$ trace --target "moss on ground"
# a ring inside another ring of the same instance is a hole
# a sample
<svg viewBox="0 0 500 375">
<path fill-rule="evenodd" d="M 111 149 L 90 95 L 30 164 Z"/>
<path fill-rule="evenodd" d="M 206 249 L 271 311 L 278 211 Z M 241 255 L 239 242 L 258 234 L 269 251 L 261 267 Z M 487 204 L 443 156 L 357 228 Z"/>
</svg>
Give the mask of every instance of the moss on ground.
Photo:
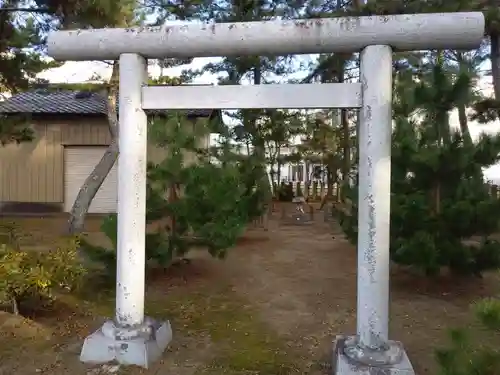
<svg viewBox="0 0 500 375">
<path fill-rule="evenodd" d="M 168 318 L 172 323 L 175 337 L 188 337 L 194 341 L 209 338 L 212 352 L 208 361 L 198 367 L 196 375 L 226 374 L 241 375 L 249 374 L 282 375 L 299 373 L 299 366 L 293 359 L 297 358 L 287 351 L 284 342 L 273 333 L 257 316 L 253 307 L 238 296 L 228 287 L 208 283 L 204 286 L 195 288 L 178 287 L 171 290 L 155 287 L 150 289 L 146 304 L 146 313 L 157 318 Z M 57 317 L 46 316 L 40 319 L 46 330 L 32 335 L 28 347 L 25 340 L 8 341 L 12 350 L 2 352 L 8 356 L 17 356 L 22 346 L 29 349 L 31 358 L 36 357 L 40 348 L 40 358 L 47 348 L 56 345 L 66 346 L 66 342 L 80 343 L 99 317 L 113 316 L 114 308 L 114 297 L 107 293 L 90 300 L 85 300 L 72 295 L 63 296 L 58 305 L 65 304 L 67 311 L 59 313 Z M 119 374 L 137 374 L 137 369 L 125 368 Z M 185 353 L 187 357 L 196 355 L 196 351 L 192 353 Z M 77 353 L 67 353 L 66 355 L 76 357 Z M 172 353 L 166 353 L 167 358 Z"/>
<path fill-rule="evenodd" d="M 228 287 L 212 288 L 208 286 L 194 292 L 186 293 L 181 289 L 168 294 L 164 300 L 150 299 L 147 305 L 148 313 L 154 316 L 164 316 L 171 319 L 174 331 L 180 330 L 184 334 L 189 335 L 208 336 L 214 344 L 214 356 L 211 362 L 198 370 L 197 374 L 239 374 L 285 375 L 299 372 L 299 366 L 293 362 L 283 343 L 267 326 L 260 321 L 253 307 L 239 297 Z"/>
<path fill-rule="evenodd" d="M 220 277 L 212 277 L 192 283 L 188 280 L 186 285 L 172 287 L 157 282 L 149 287 L 146 299 L 146 313 L 154 317 L 169 319 L 173 324 L 174 337 L 188 337 L 192 340 L 202 342 L 208 337 L 211 345 L 209 358 L 197 367 L 196 375 L 209 374 L 227 374 L 242 375 L 246 374 L 283 375 L 301 372 L 297 363 L 297 357 L 287 351 L 285 343 L 268 327 L 257 316 L 255 307 L 235 292 Z M 86 335 L 100 323 L 101 318 L 114 316 L 114 294 L 89 284 L 87 289 L 92 289 L 91 293 L 87 290 L 79 294 L 61 295 L 54 307 L 54 311 L 44 312 L 43 316 L 35 317 L 36 325 L 42 327 L 36 330 L 30 329 L 31 336 L 26 340 L 19 327 L 12 327 L 11 338 L 4 334 L 0 336 L 0 348 L 5 358 L 5 364 L 23 361 L 19 356 L 22 348 L 23 355 L 42 367 L 51 366 L 50 361 L 69 363 L 77 363 L 77 354 L 74 348 L 69 352 L 63 348 L 70 346 L 78 347 Z M 198 353 L 189 349 L 179 348 L 186 351 L 181 357 L 189 359 Z M 138 374 L 137 369 L 127 368 L 119 373 Z M 25 327 L 30 326 L 31 322 L 20 319 Z M 168 371 L 169 367 L 160 365 L 162 371 Z M 48 360 L 47 357 L 53 357 L 56 352 L 58 358 Z M 1 323 L 5 329 L 6 316 Z M 101 290 L 99 295 L 95 296 L 95 290 Z M 172 353 L 166 353 L 167 362 Z M 80 372 L 76 369 L 75 374 Z"/>
</svg>

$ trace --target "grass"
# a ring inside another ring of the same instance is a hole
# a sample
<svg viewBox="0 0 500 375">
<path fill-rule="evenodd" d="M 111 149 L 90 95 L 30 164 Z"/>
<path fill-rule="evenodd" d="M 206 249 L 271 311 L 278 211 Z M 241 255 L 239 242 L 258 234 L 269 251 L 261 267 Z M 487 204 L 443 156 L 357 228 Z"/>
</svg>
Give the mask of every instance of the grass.
<svg viewBox="0 0 500 375">
<path fill-rule="evenodd" d="M 118 374 L 135 375 L 142 374 L 211 375 L 301 374 L 316 375 L 331 372 L 331 341 L 335 334 L 356 332 L 356 271 L 357 257 L 355 249 L 338 234 L 332 241 L 331 227 L 318 225 L 310 227 L 279 227 L 279 231 L 271 229 L 265 237 L 260 233 L 250 234 L 231 251 L 231 256 L 223 263 L 193 253 L 194 261 L 189 265 L 181 264 L 164 273 L 149 272 L 146 305 L 147 314 L 157 318 L 169 319 L 173 325 L 174 339 L 161 361 L 148 371 L 130 367 L 120 369 Z M 438 370 L 434 356 L 434 349 L 448 345 L 447 329 L 471 326 L 473 339 L 498 347 L 500 336 L 486 333 L 475 325 L 469 308 L 470 304 L 484 297 L 499 295 L 500 275 L 488 272 L 482 280 L 457 280 L 449 277 L 423 278 L 399 267 L 393 267 L 391 274 L 391 337 L 403 342 L 416 372 L 420 374 L 436 374 Z M 18 320 L 7 314 L 0 314 L 0 374 L 98 375 L 80 364 L 78 357 L 84 338 L 102 324 L 103 318 L 114 314 L 114 292 L 98 296 L 63 296 L 53 315 L 37 317 L 34 321 Z M 22 239 L 22 248 L 49 243 L 48 237 L 55 237 L 64 224 L 57 220 L 30 219 L 16 222 L 31 235 Z M 103 239 L 97 221 L 89 221 L 87 230 L 96 242 Z"/>
<path fill-rule="evenodd" d="M 211 348 L 193 374 L 227 374 L 242 375 L 247 374 L 282 375 L 300 372 L 300 364 L 289 351 L 285 343 L 263 323 L 250 303 L 236 294 L 226 282 L 215 275 L 192 282 L 188 279 L 182 285 L 171 285 L 172 279 L 168 274 L 163 280 L 155 280 L 148 286 L 146 308 L 147 315 L 170 320 L 174 331 L 174 340 L 162 363 L 152 373 L 169 372 L 172 362 L 168 357 L 175 351 L 175 366 L 183 366 L 183 361 L 197 356 L 200 344 L 206 343 Z M 0 316 L 0 350 L 2 357 L 0 372 L 14 372 L 19 375 L 48 372 L 58 374 L 57 369 L 66 369 L 62 373 L 87 374 L 86 370 L 78 362 L 78 352 L 85 336 L 100 325 L 105 317 L 111 317 L 114 312 L 114 293 L 101 292 L 91 298 L 85 290 L 81 295 L 71 294 L 61 295 L 51 311 L 47 311 L 31 320 L 4 313 Z M 133 374 L 144 373 L 140 369 L 128 367 L 120 369 L 120 374 Z M 29 228 L 23 227 L 23 231 L 29 232 Z M 193 265 L 182 265 L 187 268 Z"/>
<path fill-rule="evenodd" d="M 212 348 L 211 358 L 205 365 L 200 367 L 195 374 L 232 374 L 237 375 L 250 374 L 273 375 L 285 375 L 299 372 L 299 365 L 294 362 L 283 341 L 275 335 L 271 331 L 265 324 L 260 321 L 258 315 L 248 303 L 234 294 L 229 285 L 216 285 L 205 283 L 204 287 L 198 284 L 195 288 L 178 287 L 170 291 L 163 291 L 155 286 L 151 288 L 146 305 L 146 314 L 150 316 L 169 319 L 173 325 L 174 335 L 181 335 L 195 340 L 202 337 L 208 338 Z M 99 310 L 104 313 L 103 306 L 109 308 L 108 312 L 112 311 L 112 300 L 107 303 L 98 305 Z"/>
<path fill-rule="evenodd" d="M 196 374 L 241 374 L 284 375 L 298 372 L 299 366 L 292 361 L 284 343 L 263 324 L 245 301 L 239 300 L 227 286 L 215 290 L 208 285 L 200 290 L 187 292 L 183 287 L 172 292 L 155 288 L 147 302 L 146 311 L 148 315 L 159 318 L 168 318 L 172 323 L 174 331 L 174 340 L 179 336 L 186 337 L 194 341 L 208 336 L 212 352 L 208 361 L 197 369 Z M 54 316 L 46 316 L 33 320 L 8 316 L 2 322 L 1 328 L 3 333 L 0 339 L 0 349 L 4 363 L 18 360 L 20 354 L 28 356 L 37 362 L 39 367 L 45 368 L 52 367 L 50 363 L 43 365 L 47 351 L 67 347 L 69 342 L 80 341 L 93 329 L 94 323 L 104 316 L 112 316 L 115 301 L 109 296 L 103 295 L 92 301 L 80 299 L 73 295 L 61 296 L 57 306 L 64 306 L 64 312 L 59 310 Z M 128 368 L 119 373 L 128 374 L 136 374 L 137 369 Z M 63 348 L 62 356 L 72 356 L 76 357 L 77 353 L 65 353 Z M 195 356 L 197 353 L 181 353 L 181 357 Z M 10 334 L 6 334 L 6 325 L 10 325 Z M 25 373 L 15 371 L 20 375 Z"/>
<path fill-rule="evenodd" d="M 291 361 L 284 344 L 261 322 L 252 307 L 235 295 L 227 285 L 216 289 L 208 288 L 187 294 L 182 290 L 178 290 L 167 297 L 168 302 L 151 300 L 147 305 L 148 314 L 155 316 L 165 315 L 171 318 L 175 327 L 190 336 L 205 335 L 209 337 L 214 346 L 213 359 L 198 373 L 220 373 L 243 374 L 258 373 L 264 375 L 273 375 L 290 374 L 298 370 L 298 366 Z"/>
</svg>

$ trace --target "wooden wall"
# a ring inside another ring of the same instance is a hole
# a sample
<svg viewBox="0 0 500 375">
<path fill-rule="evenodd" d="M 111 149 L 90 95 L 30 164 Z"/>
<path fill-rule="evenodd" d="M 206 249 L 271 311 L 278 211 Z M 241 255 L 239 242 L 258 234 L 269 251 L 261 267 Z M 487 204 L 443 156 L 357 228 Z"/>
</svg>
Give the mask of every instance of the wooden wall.
<svg viewBox="0 0 500 375">
<path fill-rule="evenodd" d="M 0 148 L 0 202 L 60 203 L 64 201 L 64 160 L 64 146 L 108 146 L 111 139 L 105 119 L 99 118 L 87 118 L 83 116 L 76 119 L 72 118 L 67 120 L 56 119 L 32 120 L 32 127 L 35 132 L 35 139 L 31 142 L 24 143 L 19 145 L 11 144 Z M 154 161 L 159 161 L 164 154 L 165 150 L 150 146 L 148 150 L 148 159 Z M 202 141 L 208 147 L 209 137 Z"/>
</svg>

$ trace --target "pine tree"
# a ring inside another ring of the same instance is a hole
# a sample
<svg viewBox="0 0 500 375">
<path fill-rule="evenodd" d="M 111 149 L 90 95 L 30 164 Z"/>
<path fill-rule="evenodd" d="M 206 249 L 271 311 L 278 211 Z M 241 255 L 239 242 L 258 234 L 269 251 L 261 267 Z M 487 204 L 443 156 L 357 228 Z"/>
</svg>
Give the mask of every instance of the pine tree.
<svg viewBox="0 0 500 375">
<path fill-rule="evenodd" d="M 180 112 L 170 112 L 168 116 L 152 119 L 149 125 L 150 140 L 158 147 L 165 151 L 165 156 L 161 161 L 148 163 L 147 185 L 146 220 L 148 224 L 157 223 L 157 229 L 146 234 L 146 258 L 149 264 L 166 267 L 183 258 L 193 247 L 206 248 L 213 257 L 224 258 L 229 248 L 235 245 L 236 240 L 244 231 L 248 222 L 260 215 L 259 204 L 262 200 L 259 191 L 254 189 L 253 162 L 220 148 L 218 153 L 213 153 L 199 145 L 199 140 L 204 138 L 214 126 L 199 119 L 195 125 Z M 85 253 L 89 259 L 105 265 L 107 270 L 107 277 L 113 278 L 116 262 L 117 228 L 117 215 L 111 215 L 103 221 L 101 230 L 110 238 L 114 248 L 110 249 L 94 246 L 84 241 Z"/>
<path fill-rule="evenodd" d="M 489 117 L 493 115 L 498 118 L 500 95 L 500 11 L 497 2 L 493 1 L 445 0 L 422 1 L 416 0 L 378 0 L 376 1 L 369 1 L 361 6 L 353 9 L 350 13 L 352 15 L 381 15 L 404 14 L 438 12 L 479 11 L 484 13 L 486 21 L 485 40 L 483 48 L 489 49 L 489 55 L 491 62 L 491 73 L 494 91 L 494 98 L 489 98 L 483 101 L 479 108 L 483 112 L 488 112 Z"/>
<path fill-rule="evenodd" d="M 42 42 L 41 29 L 34 21 L 33 17 L 23 17 L 19 13 L 9 10 L 18 4 L 13 0 L 0 3 L 0 100 L 4 97 L 27 89 L 31 83 L 37 82 L 36 75 L 46 69 L 58 66 L 59 64 L 45 61 L 38 49 Z M 0 144 L 5 145 L 12 142 L 18 143 L 33 140 L 33 131 L 28 125 L 29 119 L 24 116 L 10 117 L 0 115 Z"/>
<path fill-rule="evenodd" d="M 498 198 L 489 195 L 488 186 L 484 183 L 481 168 L 490 166 L 497 162 L 500 151 L 500 135 L 483 137 L 473 144 L 465 143 L 461 132 L 450 130 L 448 113 L 460 103 L 464 92 L 468 92 L 471 81 L 469 75 L 463 74 L 453 81 L 439 64 L 433 67 L 428 75 L 420 75 L 417 81 L 411 72 L 405 72 L 396 77 L 396 89 L 394 111 L 395 129 L 393 133 L 391 201 L 391 259 L 397 263 L 414 266 L 429 274 L 439 273 L 443 267 L 455 273 L 480 275 L 486 270 L 500 267 L 500 244 L 488 237 L 498 229 L 497 213 L 500 206 Z M 351 198 L 354 203 L 353 216 L 341 215 L 343 228 L 350 239 L 355 241 L 357 234 L 356 210 L 357 206 L 356 191 L 351 191 Z M 477 245 L 468 245 L 463 241 L 479 235 L 481 242 Z"/>
<path fill-rule="evenodd" d="M 333 185 L 340 183 L 339 178 L 342 168 L 345 167 L 344 159 L 344 155 L 343 129 L 340 125 L 341 121 L 338 116 L 332 115 L 332 111 L 324 111 L 322 112 L 310 113 L 307 120 L 306 131 L 302 139 L 299 148 L 300 152 L 305 159 L 312 163 L 323 165 L 326 176 L 328 190 L 321 204 L 321 210 L 326 203 L 327 197 L 331 197 L 333 193 Z"/>
<path fill-rule="evenodd" d="M 486 299 L 474 305 L 474 312 L 479 323 L 480 327 L 485 334 L 483 340 L 477 340 L 471 329 L 454 329 L 449 331 L 449 346 L 438 349 L 435 354 L 439 367 L 438 375 L 495 375 L 500 373 L 500 352 L 497 346 L 492 344 L 488 339 L 496 337 L 500 331 L 500 301 L 497 299 Z"/>
<path fill-rule="evenodd" d="M 272 83 L 274 74 L 280 76 L 290 72 L 291 57 L 244 56 L 246 57 L 224 57 L 221 62 L 209 64 L 202 70 L 221 76 L 221 84 L 240 84 L 249 79 L 253 85 Z M 285 19 L 293 18 L 297 16 L 302 5 L 302 1 L 266 0 L 262 1 L 248 0 L 238 1 L 234 0 L 223 3 L 217 2 L 209 2 L 208 11 L 215 22 L 242 22 L 268 20 L 278 17 Z M 251 150 L 254 155 L 255 167 L 258 172 L 256 183 L 265 194 L 265 199 L 268 203 L 271 198 L 271 190 L 266 169 L 265 130 L 261 125 L 271 118 L 272 111 L 256 110 L 243 110 L 235 111 L 231 116 L 243 126 L 245 137 L 251 142 Z"/>
<path fill-rule="evenodd" d="M 282 153 L 284 147 L 289 147 L 291 144 L 292 137 L 303 133 L 304 120 L 300 112 L 296 111 L 274 110 L 269 110 L 264 112 L 264 118 L 262 119 L 261 132 L 265 143 L 267 158 L 267 163 L 270 167 L 270 178 L 273 184 L 273 195 L 276 197 L 278 193 L 279 183 L 281 180 L 281 167 L 286 159 Z"/>
<path fill-rule="evenodd" d="M 151 222 L 166 217 L 170 218 L 165 227 L 157 233 L 149 234 L 147 238 L 148 254 L 165 265 L 169 264 L 173 259 L 184 256 L 192 246 L 206 246 L 213 256 L 223 257 L 227 249 L 234 244 L 237 237 L 242 233 L 248 220 L 242 197 L 244 187 L 238 168 L 234 165 L 226 164 L 222 166 L 213 164 L 208 158 L 206 150 L 198 148 L 197 141 L 209 133 L 210 126 L 199 121 L 191 128 L 188 121 L 179 113 L 172 113 L 167 120 L 157 119 L 150 124 L 151 139 L 159 146 L 165 148 L 167 155 L 161 162 L 149 165 L 148 180 L 147 222 Z M 157 248 L 150 248 L 153 243 Z M 192 156 L 192 160 L 186 159 Z"/>
<path fill-rule="evenodd" d="M 355 59 L 357 54 L 335 53 L 333 54 L 322 54 L 318 57 L 316 65 L 303 82 L 308 82 L 314 79 L 318 80 L 322 83 L 330 83 L 332 82 L 341 83 L 350 81 L 356 74 L 358 65 Z M 346 109 L 341 109 L 328 112 L 334 123 L 335 118 L 339 118 L 336 125 L 340 131 L 336 131 L 336 138 L 341 146 L 341 158 L 336 157 L 335 161 L 340 163 L 338 170 L 342 179 L 342 185 L 348 187 L 350 183 L 350 173 L 354 163 L 352 159 L 353 143 L 353 125 L 352 118 L 353 112 Z M 360 8 L 364 2 L 356 0 L 345 2 L 339 0 L 334 2 L 328 1 L 314 1 L 308 4 L 306 8 L 306 13 L 308 17 L 338 17 L 345 16 L 347 12 L 351 12 Z M 328 198 L 331 197 L 333 190 L 333 184 L 337 182 L 336 170 L 334 175 L 328 173 L 328 179 L 327 183 L 328 191 L 321 204 L 321 209 L 325 205 Z"/>
</svg>

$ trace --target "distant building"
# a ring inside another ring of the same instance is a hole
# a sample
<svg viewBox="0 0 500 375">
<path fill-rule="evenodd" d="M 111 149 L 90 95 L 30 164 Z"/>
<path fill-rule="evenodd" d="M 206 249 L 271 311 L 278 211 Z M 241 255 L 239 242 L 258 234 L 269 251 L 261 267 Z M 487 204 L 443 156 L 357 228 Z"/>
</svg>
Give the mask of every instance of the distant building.
<svg viewBox="0 0 500 375">
<path fill-rule="evenodd" d="M 26 115 L 35 134 L 35 140 L 20 145 L 12 144 L 0 148 L 0 198 L 4 211 L 8 207 L 20 207 L 28 205 L 33 208 L 35 204 L 50 205 L 54 211 L 69 212 L 80 188 L 95 166 L 100 160 L 111 141 L 106 114 L 107 99 L 98 93 L 67 90 L 56 90 L 38 89 L 18 94 L 0 102 L 0 121 L 3 116 Z M 115 164 L 90 206 L 89 213 L 105 213 L 116 212 L 117 204 L 117 165 Z M 222 117 L 219 110 L 189 110 L 186 115 L 191 119 Z M 148 159 L 154 160 L 162 156 L 165 150 L 150 146 L 148 150 Z M 149 111 L 149 115 L 161 116 L 166 111 Z M 209 135 L 199 143 L 209 147 Z"/>
</svg>

